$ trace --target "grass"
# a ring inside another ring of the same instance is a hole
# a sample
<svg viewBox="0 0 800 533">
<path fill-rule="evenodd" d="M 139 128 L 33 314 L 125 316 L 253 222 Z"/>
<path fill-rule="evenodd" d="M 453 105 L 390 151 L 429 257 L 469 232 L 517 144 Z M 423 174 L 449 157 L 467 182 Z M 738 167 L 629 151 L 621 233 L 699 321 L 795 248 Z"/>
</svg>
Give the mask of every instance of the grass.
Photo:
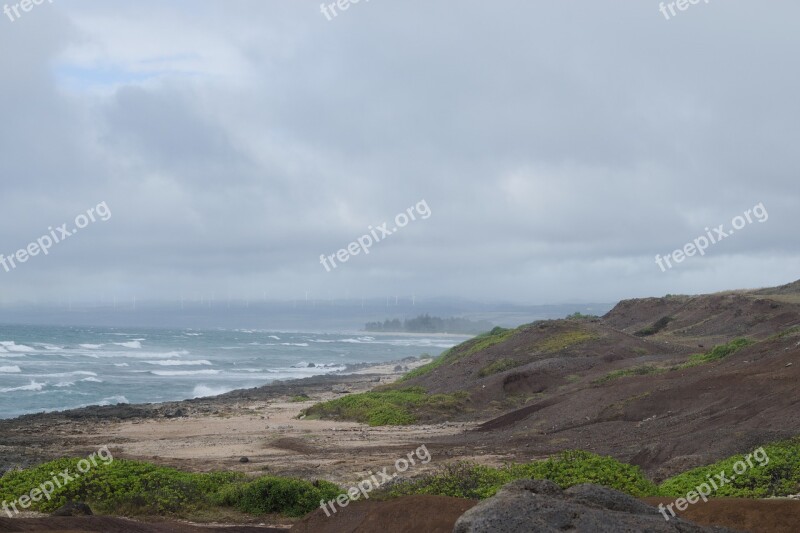
<svg viewBox="0 0 800 533">
<path fill-rule="evenodd" d="M 311 418 L 328 418 L 343 420 L 350 420 L 374 426 L 401 425 L 410 425 L 416 423 L 420 415 L 429 412 L 451 412 L 460 409 L 467 397 L 467 393 L 443 394 L 430 395 L 421 386 L 402 389 L 373 391 L 351 395 L 314 405 L 302 413 Z"/>
<path fill-rule="evenodd" d="M 668 367 L 661 367 L 653 365 L 645 365 L 613 371 L 591 382 L 596 385 L 607 383 L 628 376 L 637 376 L 657 374 L 690 368 L 701 365 L 724 359 L 739 350 L 756 342 L 745 338 L 737 338 L 726 344 L 716 346 L 708 352 L 701 354 L 695 354 L 690 356 L 689 360 L 684 363 Z"/>
<path fill-rule="evenodd" d="M 581 343 L 598 338 L 597 334 L 582 330 L 573 330 L 552 335 L 536 345 L 536 350 L 547 353 L 560 351 Z"/>
<path fill-rule="evenodd" d="M 449 349 L 431 362 L 409 372 L 402 377 L 397 381 L 402 382 L 426 375 L 446 364 L 451 364 L 461 359 L 469 356 L 486 349 L 494 345 L 505 341 L 518 332 L 518 329 L 508 329 L 500 327 L 496 327 L 489 332 L 477 336 L 461 344 Z"/>
<path fill-rule="evenodd" d="M 299 395 L 295 395 L 289 400 L 293 403 L 301 403 L 307 401 L 311 399 L 307 394 L 301 394 Z"/>
<path fill-rule="evenodd" d="M 593 384 L 601 384 L 616 380 L 617 379 L 629 376 L 638 376 L 662 373 L 668 371 L 669 369 L 661 367 L 657 367 L 652 365 L 644 365 L 641 366 L 617 370 L 609 373 L 602 377 L 592 381 Z"/>
<path fill-rule="evenodd" d="M 756 342 L 746 338 L 737 338 L 726 344 L 716 346 L 708 352 L 701 354 L 692 354 L 687 362 L 674 369 L 680 369 L 689 368 L 721 360 L 731 355 L 742 348 L 752 345 Z"/>
<path fill-rule="evenodd" d="M 792 336 L 796 335 L 800 333 L 800 326 L 794 326 L 772 336 L 767 340 L 776 340 L 784 338 L 788 336 Z"/>
<path fill-rule="evenodd" d="M 506 341 L 518 332 L 518 329 L 508 329 L 500 327 L 496 327 L 489 332 L 478 336 L 460 345 L 461 347 L 465 348 L 464 357 L 480 352 L 492 346 Z"/>
<path fill-rule="evenodd" d="M 343 492 L 338 486 L 324 481 L 311 482 L 295 479 L 270 476 L 249 481 L 242 473 L 192 473 L 142 462 L 117 459 L 107 464 L 101 463 L 53 491 L 50 499 L 39 497 L 40 501 L 31 503 L 30 509 L 48 514 L 69 501 L 81 501 L 89 504 L 96 513 L 129 516 L 143 515 L 154 516 L 193 516 L 204 513 L 222 514 L 227 509 L 236 509 L 245 513 L 258 515 L 275 513 L 293 517 L 301 516 L 315 509 L 321 499 L 331 499 Z M 78 473 L 79 459 L 61 459 L 26 470 L 9 472 L 0 479 L 0 501 L 12 502 L 52 479 L 54 472 Z"/>
<path fill-rule="evenodd" d="M 505 358 L 493 362 L 485 366 L 478 372 L 478 376 L 482 378 L 521 366 L 526 362 Z"/>
</svg>

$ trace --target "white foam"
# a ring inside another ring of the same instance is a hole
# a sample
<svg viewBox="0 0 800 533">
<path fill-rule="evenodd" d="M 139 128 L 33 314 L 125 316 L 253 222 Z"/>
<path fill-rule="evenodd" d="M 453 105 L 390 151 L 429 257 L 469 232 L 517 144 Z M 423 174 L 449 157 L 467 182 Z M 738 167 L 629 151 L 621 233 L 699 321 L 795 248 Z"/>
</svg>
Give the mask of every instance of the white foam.
<svg viewBox="0 0 800 533">
<path fill-rule="evenodd" d="M 46 383 L 40 383 L 32 379 L 29 385 L 17 387 L 7 388 L 0 388 L 0 393 L 5 393 L 21 391 L 41 391 L 44 386 L 46 386 Z"/>
<path fill-rule="evenodd" d="M 117 367 L 127 367 L 130 365 L 127 363 L 115 363 L 114 366 Z"/>
<path fill-rule="evenodd" d="M 210 387 L 202 384 L 194 387 L 192 394 L 192 398 L 198 398 L 221 395 L 234 390 L 233 388 L 225 387 Z"/>
<path fill-rule="evenodd" d="M 96 377 L 97 375 L 96 373 L 88 371 L 74 371 L 70 372 L 59 373 L 47 374 L 43 374 L 36 376 L 39 377 L 58 378 L 62 378 L 74 376 L 87 376 Z"/>
<path fill-rule="evenodd" d="M 24 345 L 18 345 L 13 341 L 4 341 L 0 343 L 7 353 L 8 352 L 26 353 L 37 352 L 34 348 Z"/>
<path fill-rule="evenodd" d="M 303 347 L 307 347 L 310 345 L 307 343 L 282 343 L 283 346 L 294 346 Z"/>
<path fill-rule="evenodd" d="M 126 404 L 130 403 L 126 397 L 122 395 L 115 395 L 117 396 L 107 397 L 100 401 L 97 405 L 103 406 L 119 404 L 125 403 Z"/>
<path fill-rule="evenodd" d="M 166 366 L 212 366 L 211 362 L 207 360 L 156 360 L 152 361 L 144 361 L 144 363 L 153 365 Z"/>
<path fill-rule="evenodd" d="M 150 371 L 149 373 L 159 376 L 180 376 L 203 375 L 216 375 L 221 372 L 218 370 L 192 370 L 190 371 Z"/>
<path fill-rule="evenodd" d="M 51 351 L 63 351 L 62 347 L 46 343 L 33 343 L 35 344 L 42 347 L 46 350 Z"/>
<path fill-rule="evenodd" d="M 0 369 L 0 373 L 20 373 L 21 371 L 20 367 L 15 365 L 16 366 L 1 366 Z"/>
<path fill-rule="evenodd" d="M 102 347 L 104 345 L 102 344 L 81 344 L 79 345 L 81 348 L 88 349 L 98 349 Z"/>
<path fill-rule="evenodd" d="M 133 349 L 140 349 L 142 348 L 141 341 L 139 340 L 134 340 L 129 342 L 115 343 L 113 344 L 123 347 Z"/>
<path fill-rule="evenodd" d="M 147 351 L 143 352 L 106 352 L 94 357 L 111 358 L 153 359 L 162 359 L 179 358 L 190 353 L 184 349 L 179 351 L 161 352 L 151 352 Z"/>
<path fill-rule="evenodd" d="M 86 382 L 103 383 L 103 381 L 95 377 L 88 377 L 83 379 L 82 379 L 79 381 Z"/>
<path fill-rule="evenodd" d="M 275 340 L 282 340 L 277 336 L 273 335 L 269 335 L 271 336 L 268 336 L 268 338 L 271 338 Z"/>
</svg>

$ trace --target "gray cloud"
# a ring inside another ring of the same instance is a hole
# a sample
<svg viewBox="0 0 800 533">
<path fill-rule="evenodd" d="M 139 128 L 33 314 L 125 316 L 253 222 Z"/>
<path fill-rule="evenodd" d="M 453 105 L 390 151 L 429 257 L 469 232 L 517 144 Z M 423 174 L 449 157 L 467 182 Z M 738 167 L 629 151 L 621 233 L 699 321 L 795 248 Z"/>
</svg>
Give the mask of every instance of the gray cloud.
<svg viewBox="0 0 800 533">
<path fill-rule="evenodd" d="M 792 67 L 799 38 L 794 26 L 800 7 L 788 1 L 701 3 L 666 22 L 654 2 L 458 2 L 361 2 L 329 23 L 314 3 L 276 2 L 92 2 L 42 4 L 16 22 L 0 21 L 0 178 L 2 182 L 0 253 L 11 254 L 46 231 L 104 200 L 112 207 L 112 220 L 93 225 L 52 251 L 0 276 L 1 301 L 127 297 L 162 299 L 206 293 L 296 298 L 308 291 L 321 297 L 409 294 L 537 303 L 616 300 L 623 297 L 777 284 L 795 279 L 798 254 L 792 236 L 799 220 L 796 180 L 800 76 Z M 666 254 L 760 202 L 768 206 L 770 221 L 752 226 L 665 274 L 655 265 L 655 254 Z M 434 212 L 328 274 L 319 263 L 319 254 L 331 254 L 424 197 Z"/>
</svg>

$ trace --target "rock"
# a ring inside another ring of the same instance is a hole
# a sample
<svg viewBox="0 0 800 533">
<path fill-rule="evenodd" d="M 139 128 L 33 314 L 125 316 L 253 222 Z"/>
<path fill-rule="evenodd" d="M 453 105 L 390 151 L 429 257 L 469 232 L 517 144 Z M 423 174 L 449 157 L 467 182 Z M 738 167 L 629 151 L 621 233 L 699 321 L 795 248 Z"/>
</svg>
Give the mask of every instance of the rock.
<svg viewBox="0 0 800 533">
<path fill-rule="evenodd" d="M 51 516 L 88 516 L 93 515 L 91 508 L 86 504 L 82 502 L 69 502 L 58 509 L 51 514 Z"/>
<path fill-rule="evenodd" d="M 244 456 L 239 459 L 240 464 L 241 463 L 249 463 L 250 461 L 248 457 L 244 457 Z"/>
<path fill-rule="evenodd" d="M 401 365 L 396 365 L 393 371 L 395 372 L 399 372 L 403 371 L 403 366 Z"/>
<path fill-rule="evenodd" d="M 453 533 L 519 533 L 523 532 L 558 533 L 565 531 L 607 533 L 626 531 L 671 532 L 690 533 L 731 532 L 726 529 L 705 527 L 672 517 L 667 521 L 659 510 L 621 492 L 601 486 L 587 484 L 575 486 L 564 491 L 552 481 L 525 479 L 506 484 L 494 497 L 482 502 L 462 515 L 456 523 Z"/>
</svg>

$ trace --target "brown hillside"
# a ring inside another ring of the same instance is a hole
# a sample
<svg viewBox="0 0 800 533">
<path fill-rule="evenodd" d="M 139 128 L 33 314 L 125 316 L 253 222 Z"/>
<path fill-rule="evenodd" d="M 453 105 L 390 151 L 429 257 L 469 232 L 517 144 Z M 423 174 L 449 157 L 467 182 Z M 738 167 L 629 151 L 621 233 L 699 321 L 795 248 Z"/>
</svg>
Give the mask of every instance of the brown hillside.
<svg viewBox="0 0 800 533">
<path fill-rule="evenodd" d="M 428 373 L 406 381 L 402 386 L 422 386 L 432 393 L 467 391 L 471 400 L 461 418 L 486 421 L 479 430 L 440 444 L 445 450 L 476 449 L 519 459 L 532 458 L 567 449 L 580 448 L 612 455 L 639 465 L 658 478 L 744 451 L 759 444 L 800 434 L 800 331 L 800 306 L 776 299 L 768 291 L 626 300 L 601 319 L 542 321 L 491 337 L 478 337 L 448 352 L 442 365 Z M 702 353 L 740 336 L 756 343 L 717 361 L 681 369 L 693 353 Z M 634 334 L 657 323 L 664 316 L 672 317 L 663 329 L 643 338 Z M 785 297 L 798 286 L 794 284 L 771 291 Z M 608 376 L 619 370 L 641 375 Z"/>
</svg>

